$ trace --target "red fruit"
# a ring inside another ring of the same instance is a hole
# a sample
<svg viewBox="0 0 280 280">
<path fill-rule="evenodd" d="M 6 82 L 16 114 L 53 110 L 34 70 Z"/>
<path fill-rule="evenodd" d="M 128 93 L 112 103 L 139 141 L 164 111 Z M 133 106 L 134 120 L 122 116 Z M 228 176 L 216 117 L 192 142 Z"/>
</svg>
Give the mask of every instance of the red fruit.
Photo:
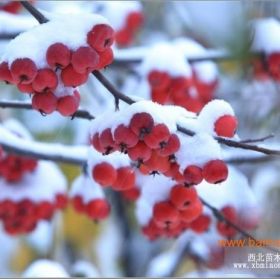
<svg viewBox="0 0 280 280">
<path fill-rule="evenodd" d="M 93 27 L 91 31 L 87 34 L 87 43 L 94 49 L 99 52 L 102 52 L 109 48 L 110 48 L 113 43 L 114 39 L 114 31 L 109 25 L 103 24 L 98 24 Z"/>
<path fill-rule="evenodd" d="M 19 83 L 18 85 L 17 83 L 17 87 L 20 92 L 24 93 L 28 93 L 30 94 L 35 93 L 33 87 L 32 88 L 32 83 L 28 84 L 23 84 Z"/>
<path fill-rule="evenodd" d="M 165 176 L 170 177 L 179 183 L 184 183 L 184 176 L 180 173 L 179 169 L 179 165 L 175 162 L 174 162 L 170 164 L 170 169 L 166 172 L 164 174 Z"/>
<path fill-rule="evenodd" d="M 142 233 L 146 236 L 151 240 L 154 240 L 158 238 L 162 233 L 162 229 L 158 228 L 154 221 L 155 220 L 150 220 L 150 221 L 146 226 L 142 227 Z"/>
<path fill-rule="evenodd" d="M 72 198 L 72 202 L 73 206 L 77 212 L 82 213 L 84 213 L 86 210 L 84 202 L 83 204 L 83 199 L 82 197 L 78 195 L 79 196 L 76 196 Z"/>
<path fill-rule="evenodd" d="M 87 81 L 88 77 L 88 73 L 79 73 L 76 71 L 74 69 L 72 65 L 68 65 L 65 69 L 62 70 L 61 75 L 61 79 L 64 85 L 70 87 L 76 87 L 83 84 Z"/>
<path fill-rule="evenodd" d="M 143 140 L 147 146 L 151 148 L 152 149 L 157 149 L 166 146 L 167 142 L 168 141 L 170 137 L 170 133 L 168 127 L 164 124 L 158 124 L 154 126 L 149 134 L 145 135 Z"/>
<path fill-rule="evenodd" d="M 49 114 L 56 110 L 57 106 L 57 98 L 54 94 L 50 92 L 45 92 L 47 93 L 41 93 L 33 95 L 32 100 L 32 108 L 36 109 L 37 110 L 46 114 Z"/>
<path fill-rule="evenodd" d="M 2 62 L 0 65 L 0 80 L 3 81 L 7 82 L 8 83 L 13 83 L 13 79 L 7 62 Z"/>
<path fill-rule="evenodd" d="M 46 54 L 46 59 L 49 66 L 55 68 L 59 68 L 63 69 L 69 65 L 71 60 L 71 52 L 67 46 L 61 43 L 56 43 L 49 46 L 49 47 Z"/>
<path fill-rule="evenodd" d="M 28 84 L 32 82 L 35 78 L 37 74 L 37 69 L 36 65 L 31 59 L 27 58 L 19 58 L 21 59 L 16 59 L 11 65 L 11 70 L 10 68 L 11 74 L 13 79 L 16 84 L 20 83 L 24 84 Z"/>
<path fill-rule="evenodd" d="M 142 140 L 145 135 L 150 133 L 154 125 L 154 121 L 151 115 L 147 113 L 143 112 L 144 113 L 138 113 L 134 114 L 134 115 L 130 121 L 130 123 L 129 128 Z"/>
<path fill-rule="evenodd" d="M 140 194 L 140 192 L 139 188 L 135 187 L 132 188 L 127 190 L 122 191 L 121 193 L 124 198 L 129 201 L 135 201 L 139 198 Z"/>
<path fill-rule="evenodd" d="M 161 145 L 163 146 L 159 149 L 158 150 L 159 155 L 164 156 L 168 156 L 172 155 L 178 151 L 180 147 L 180 141 L 177 135 L 172 133 L 169 139 L 165 145 Z"/>
<path fill-rule="evenodd" d="M 145 164 L 149 169 L 151 171 L 163 173 L 167 172 L 170 168 L 170 163 L 168 157 L 160 157 L 156 151 L 152 151 L 151 158 L 150 156 L 149 160 L 145 161 Z"/>
<path fill-rule="evenodd" d="M 229 238 L 234 236 L 236 234 L 236 230 L 230 225 L 225 221 L 219 221 L 217 224 L 217 229 L 220 233 L 222 235 Z M 221 211 L 221 212 L 226 219 L 233 223 L 237 223 L 237 214 L 235 208 L 231 206 L 225 206 Z"/>
<path fill-rule="evenodd" d="M 36 214 L 39 219 L 42 219 L 49 220 L 52 216 L 54 212 L 54 205 L 51 203 L 47 201 L 43 201 L 38 204 L 36 210 Z"/>
<path fill-rule="evenodd" d="M 35 208 L 33 202 L 31 200 L 27 199 L 24 199 L 17 203 L 17 213 L 16 215 L 21 217 L 26 218 L 35 214 L 34 212 Z"/>
<path fill-rule="evenodd" d="M 161 228 L 170 227 L 176 226 L 179 222 L 179 213 L 174 206 L 170 203 L 165 201 L 166 202 L 160 202 L 154 205 L 153 211 L 153 215 L 154 219 L 156 225 Z"/>
<path fill-rule="evenodd" d="M 214 160 L 210 161 L 203 167 L 202 174 L 204 178 L 208 183 L 215 184 L 220 183 L 226 180 L 228 176 L 228 170 L 227 166 L 224 161 L 220 160 Z"/>
<path fill-rule="evenodd" d="M 94 167 L 92 171 L 92 176 L 95 181 L 101 185 L 101 186 L 106 187 L 113 185 L 117 178 L 117 172 L 114 167 L 110 164 L 106 162 L 102 162 L 94 166 Z"/>
<path fill-rule="evenodd" d="M 63 194 L 57 194 L 56 196 L 56 200 L 55 204 L 56 208 L 60 209 L 64 209 L 67 206 L 68 200 L 67 196 Z"/>
<path fill-rule="evenodd" d="M 135 146 L 138 142 L 138 137 L 127 127 L 122 124 L 115 129 L 114 134 L 114 138 L 116 143 L 120 148 L 121 151 L 126 151 L 127 148 L 130 148 Z"/>
<path fill-rule="evenodd" d="M 190 223 L 196 219 L 202 214 L 203 208 L 201 201 L 198 198 L 197 200 L 190 204 L 189 205 L 185 210 L 180 211 L 180 217 L 183 222 Z"/>
<path fill-rule="evenodd" d="M 100 199 L 102 198 L 98 199 L 94 199 L 94 200 L 89 202 L 86 206 L 86 211 L 87 213 L 90 217 L 91 218 L 95 220 L 102 220 L 108 217 L 110 213 L 110 206 L 108 202 L 104 199 Z"/>
<path fill-rule="evenodd" d="M 109 48 L 107 49 L 101 53 L 99 53 L 99 62 L 97 66 L 96 65 L 96 69 L 100 69 L 104 68 L 113 62 L 114 56 L 114 54 L 111 48 Z"/>
<path fill-rule="evenodd" d="M 169 85 L 171 81 L 170 77 L 167 72 L 157 71 L 159 70 L 152 70 L 148 75 L 148 80 L 150 85 L 153 89 L 162 90 L 166 90 Z"/>
<path fill-rule="evenodd" d="M 217 120 L 214 125 L 215 127 L 215 131 L 218 136 L 227 137 L 233 137 L 236 131 L 238 123 L 236 117 L 229 115 L 224 115 Z"/>
<path fill-rule="evenodd" d="M 199 95 L 199 97 L 203 102 L 207 103 L 213 99 L 214 92 L 217 87 L 218 83 L 218 80 L 215 80 L 209 83 L 210 82 L 206 83 L 201 81 L 197 78 L 195 80 L 194 78 L 195 86 L 195 87 Z"/>
<path fill-rule="evenodd" d="M 151 93 L 151 97 L 152 101 L 156 102 L 163 105 L 164 104 L 168 101 L 169 95 L 169 94 L 167 90 L 164 90 L 152 89 Z"/>
<path fill-rule="evenodd" d="M 140 12 L 134 11 L 136 12 L 130 12 L 127 17 L 126 20 L 127 25 L 130 30 L 136 30 L 143 24 L 144 18 L 142 13 Z"/>
<path fill-rule="evenodd" d="M 118 169 L 117 170 L 117 177 L 115 181 L 112 186 L 113 189 L 118 191 L 127 190 L 131 189 L 135 187 L 135 175 L 134 170 L 130 167 L 122 167 Z"/>
<path fill-rule="evenodd" d="M 137 161 L 144 162 L 148 160 L 151 156 L 152 152 L 150 148 L 148 147 L 147 146 L 144 142 L 140 141 L 134 147 L 130 148 L 128 148 L 127 153 L 128 151 L 128 155 L 132 161 Z"/>
<path fill-rule="evenodd" d="M 34 91 L 39 92 L 43 92 L 51 90 L 53 90 L 57 87 L 58 83 L 58 79 L 56 75 L 52 70 L 48 69 L 40 69 L 35 79 L 33 80 L 32 85 Z"/>
<path fill-rule="evenodd" d="M 115 39 L 118 45 L 121 46 L 127 46 L 131 44 L 133 40 L 133 35 L 131 31 L 126 28 L 124 28 L 122 29 L 117 31 L 115 35 Z"/>
<path fill-rule="evenodd" d="M 197 233 L 203 233 L 208 230 L 210 225 L 211 219 L 208 215 L 202 214 L 197 219 L 192 222 L 190 226 L 192 230 L 196 232 Z"/>
<path fill-rule="evenodd" d="M 100 138 L 98 133 L 95 133 L 93 137 L 91 139 L 91 143 L 94 148 L 99 152 L 101 153 L 105 153 L 106 151 L 107 150 L 103 148 L 100 142 Z"/>
<path fill-rule="evenodd" d="M 72 95 L 68 95 L 58 99 L 57 108 L 57 110 L 61 115 L 66 116 L 70 116 L 74 114 L 78 109 L 79 105 L 79 100 L 76 96 Z"/>
<path fill-rule="evenodd" d="M 7 199 L 0 202 L 0 219 L 4 220 L 8 219 L 8 220 L 13 218 L 16 214 L 17 208 L 16 202 L 15 204 L 13 201 Z"/>
<path fill-rule="evenodd" d="M 203 179 L 202 170 L 202 169 L 197 166 L 193 165 L 189 165 L 184 171 L 184 182 L 188 185 L 197 185 L 201 183 Z"/>
<path fill-rule="evenodd" d="M 99 62 L 99 54 L 93 49 L 89 47 L 79 47 L 74 53 L 73 51 L 71 62 L 73 67 L 76 72 L 81 73 L 90 72 L 97 68 L 97 66 Z"/>
<path fill-rule="evenodd" d="M 189 188 L 185 187 L 182 185 L 177 185 L 173 187 L 170 193 L 170 200 L 173 205 L 179 210 L 184 210 L 189 208 L 191 204 L 196 203 L 198 198 L 197 192 L 196 192 L 195 188 Z"/>
<path fill-rule="evenodd" d="M 0 8 L 0 10 L 2 10 L 6 12 L 14 14 L 18 13 L 22 6 L 21 6 L 19 2 L 15 1 L 10 1 L 9 3 L 5 4 L 4 5 L 4 6 Z"/>
<path fill-rule="evenodd" d="M 274 79 L 278 81 L 280 80 L 280 74 L 279 70 L 280 60 L 280 53 L 273 53 L 268 56 L 268 61 L 269 73 L 272 77 Z"/>
<path fill-rule="evenodd" d="M 110 128 L 107 128 L 100 134 L 99 139 L 100 144 L 103 150 L 105 150 L 106 155 L 107 154 L 112 152 L 116 150 L 116 145 L 112 135 L 111 130 Z"/>
</svg>

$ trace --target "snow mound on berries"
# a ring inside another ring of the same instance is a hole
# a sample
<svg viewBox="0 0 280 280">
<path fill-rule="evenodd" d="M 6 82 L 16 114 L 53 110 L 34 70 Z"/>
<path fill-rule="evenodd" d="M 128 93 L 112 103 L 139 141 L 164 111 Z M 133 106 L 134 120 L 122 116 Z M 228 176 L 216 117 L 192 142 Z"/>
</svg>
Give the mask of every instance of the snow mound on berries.
<svg viewBox="0 0 280 280">
<path fill-rule="evenodd" d="M 207 83 L 210 83 L 214 81 L 218 78 L 218 70 L 216 64 L 211 61 L 205 61 L 201 62 L 197 62 L 192 64 L 192 66 L 196 75 L 199 79 L 200 80 Z M 197 55 L 198 56 L 207 54 L 207 49 L 206 49 L 198 43 L 188 38 L 181 38 L 174 40 L 173 44 L 181 51 L 182 51 L 187 59 L 193 55 Z"/>
<path fill-rule="evenodd" d="M 104 162 L 110 163 L 115 169 L 117 169 L 121 167 L 130 166 L 130 161 L 127 155 L 119 152 L 115 152 L 111 154 L 107 155 L 103 155 L 95 150 L 96 149 L 90 149 L 88 159 L 88 171 L 90 175 L 93 167 L 98 164 Z"/>
<path fill-rule="evenodd" d="M 128 15 L 133 12 L 141 12 L 142 10 L 142 6 L 140 2 L 138 1 L 103 1 L 99 7 L 99 11 L 104 17 L 109 18 L 112 25 L 116 30 L 120 30 L 124 27 L 125 27 L 127 15 Z"/>
<path fill-rule="evenodd" d="M 194 114 L 191 113 L 179 106 L 167 105 L 169 106 L 164 106 L 154 102 L 145 100 L 141 100 L 123 108 L 121 110 L 117 111 L 110 110 L 101 115 L 97 117 L 92 121 L 91 132 L 93 136 L 96 132 L 100 133 L 107 128 L 111 128 L 112 133 L 121 124 L 128 126 L 132 117 L 137 113 L 143 113 L 141 112 L 149 113 L 153 118 L 155 124 L 164 123 L 169 129 L 171 133 L 176 132 L 177 128 L 176 121 L 180 118 L 193 118 Z"/>
<path fill-rule="evenodd" d="M 65 177 L 55 164 L 48 162 L 44 161 L 40 161 L 35 171 L 34 172 L 25 174 L 23 178 L 20 182 L 16 183 L 8 183 L 4 180 L 0 178 L 0 200 L 2 201 L 8 199 L 16 202 L 25 199 L 29 199 L 35 202 L 39 202 L 45 200 L 54 202 L 57 194 L 61 194 L 66 192 L 66 187 L 67 185 Z"/>
<path fill-rule="evenodd" d="M 63 266 L 57 262 L 45 259 L 35 260 L 25 271 L 24 270 L 23 277 L 28 278 L 49 277 L 57 277 L 64 278 L 69 277 L 69 276 Z"/>
<path fill-rule="evenodd" d="M 105 198 L 104 193 L 100 186 L 90 178 L 86 175 L 81 175 L 75 179 L 72 185 L 71 191 L 70 193 L 70 197 L 81 196 L 83 199 L 84 205 L 92 200 L 99 198 Z"/>
<path fill-rule="evenodd" d="M 33 17 L 22 15 L 16 15 L 9 13 L 1 11 L 0 12 L 0 23 L 1 21 L 0 29 L 0 33 L 5 34 L 5 33 L 10 34 L 16 33 L 18 32 L 22 32 L 31 28 L 39 24 L 37 22 Z"/>
<path fill-rule="evenodd" d="M 171 44 L 165 43 L 158 43 L 150 48 L 149 52 L 146 55 L 139 69 L 140 73 L 144 76 L 148 74 L 151 70 L 155 70 L 167 72 L 173 77 L 183 76 L 186 77 L 191 77 L 192 71 L 190 66 L 186 59 L 184 52 L 179 49 Z"/>
<path fill-rule="evenodd" d="M 221 148 L 217 141 L 215 140 L 209 135 L 205 133 L 198 133 L 192 137 L 188 137 L 185 135 L 179 137 L 181 145 L 179 151 L 175 155 L 180 166 L 180 171 L 183 172 L 185 168 L 191 165 L 195 165 L 201 167 L 206 163 L 211 160 L 222 159 Z"/>
<path fill-rule="evenodd" d="M 259 19 L 252 22 L 252 24 L 254 35 L 253 40 L 252 49 L 256 51 L 263 51 L 267 54 L 280 51 L 280 23 L 277 19 L 273 18 L 267 18 L 263 19 Z"/>
<path fill-rule="evenodd" d="M 200 130 L 210 134 L 211 135 L 215 135 L 214 129 L 214 125 L 217 120 L 221 117 L 225 115 L 229 115 L 233 116 L 235 115 L 233 110 L 230 104 L 223 100 L 216 99 L 216 100 L 211 101 L 204 106 L 198 116 L 197 121 L 198 119 Z"/>
<path fill-rule="evenodd" d="M 108 24 L 108 21 L 103 17 L 96 14 L 81 13 L 68 15 L 61 14 L 52 16 L 51 20 L 48 22 L 35 27 L 30 30 L 19 35 L 8 44 L 3 55 L 2 60 L 7 61 L 10 67 L 13 61 L 18 58 L 28 58 L 34 61 L 38 68 L 42 68 L 47 67 L 47 63 L 46 58 L 41 55 L 46 53 L 49 46 L 55 43 L 59 42 L 67 45 L 70 49 L 75 50 L 82 46 L 87 46 L 87 34 L 92 28 L 94 26 L 98 24 Z"/>
</svg>

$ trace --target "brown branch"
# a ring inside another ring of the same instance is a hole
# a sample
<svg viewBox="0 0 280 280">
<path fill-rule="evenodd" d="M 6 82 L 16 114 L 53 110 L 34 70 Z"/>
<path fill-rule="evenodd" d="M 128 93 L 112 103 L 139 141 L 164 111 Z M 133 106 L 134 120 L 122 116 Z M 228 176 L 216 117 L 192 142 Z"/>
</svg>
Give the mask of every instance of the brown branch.
<svg viewBox="0 0 280 280">
<path fill-rule="evenodd" d="M 33 17 L 41 24 L 48 22 L 48 19 L 37 9 L 31 4 L 27 1 L 20 1 L 21 4 Z"/>
<path fill-rule="evenodd" d="M 238 165 L 245 164 L 255 164 L 264 163 L 272 161 L 279 160 L 279 158 L 274 156 L 268 155 L 262 155 L 264 156 L 252 157 L 242 157 L 230 158 L 225 160 L 226 163 Z"/>
<path fill-rule="evenodd" d="M 260 138 L 252 139 L 246 139 L 238 142 L 243 143 L 249 143 L 262 142 L 264 141 L 272 138 L 276 136 L 274 134 L 270 134 L 268 135 Z"/>
</svg>

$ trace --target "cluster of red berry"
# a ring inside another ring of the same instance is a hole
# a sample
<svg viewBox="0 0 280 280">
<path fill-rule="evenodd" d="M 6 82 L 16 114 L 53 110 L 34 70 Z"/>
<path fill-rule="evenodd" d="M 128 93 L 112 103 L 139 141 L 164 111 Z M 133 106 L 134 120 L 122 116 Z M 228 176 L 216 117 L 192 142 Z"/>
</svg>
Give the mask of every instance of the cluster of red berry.
<svg viewBox="0 0 280 280">
<path fill-rule="evenodd" d="M 29 199 L 24 199 L 17 201 L 13 201 L 8 199 L 0 201 L 0 219 L 3 223 L 5 231 L 10 235 L 23 234 L 29 233 L 35 229 L 37 224 L 41 220 L 50 220 L 57 209 L 62 209 L 66 206 L 67 200 L 66 196 L 63 194 L 56 195 L 56 199 L 54 203 L 47 201 L 34 202 Z"/>
<path fill-rule="evenodd" d="M 142 12 L 138 11 L 133 11 L 135 12 L 131 12 L 126 16 L 125 23 L 121 29 L 116 31 L 116 43 L 120 46 L 124 47 L 130 45 L 132 42 L 136 32 L 137 32 L 143 23 L 144 20 Z"/>
<path fill-rule="evenodd" d="M 9 83 L 15 84 L 21 92 L 32 94 L 32 107 L 44 113 L 49 114 L 56 110 L 64 116 L 69 116 L 74 114 L 79 107 L 80 97 L 76 87 L 83 84 L 87 81 L 89 75 L 93 70 L 97 70 L 103 68 L 112 62 L 113 58 L 113 53 L 111 48 L 114 38 L 114 31 L 108 24 L 97 24 L 87 34 L 87 45 L 72 50 L 66 45 L 58 42 L 53 44 L 48 47 L 45 57 L 48 67 L 39 70 L 35 62 L 28 58 L 17 58 L 11 63 L 4 61 L 0 64 L 0 79 Z"/>
<path fill-rule="evenodd" d="M 11 182 L 17 182 L 21 180 L 24 175 L 24 174 L 32 172 L 36 169 L 37 165 L 37 161 L 33 159 L 10 154 L 7 154 L 0 157 L 0 177 L 4 178 L 6 181 Z"/>
<path fill-rule="evenodd" d="M 217 80 L 210 83 L 206 83 L 200 80 L 194 73 L 192 77 L 182 77 L 184 76 L 173 77 L 166 71 L 153 70 L 148 73 L 147 79 L 149 83 L 151 95 L 151 99 L 156 102 L 160 104 L 174 104 L 183 107 L 188 110 L 196 113 L 200 111 L 206 103 L 213 99 L 213 95 L 218 83 Z"/>
<path fill-rule="evenodd" d="M 152 217 L 148 224 L 142 227 L 142 232 L 151 240 L 164 236 L 167 237 L 176 237 L 189 228 L 198 233 L 202 233 L 208 230 L 211 220 L 209 216 L 202 213 L 203 211 L 203 206 L 194 187 L 189 187 L 179 184 L 173 186 L 169 194 L 168 200 L 163 201 L 156 203 L 153 207 Z"/>
</svg>

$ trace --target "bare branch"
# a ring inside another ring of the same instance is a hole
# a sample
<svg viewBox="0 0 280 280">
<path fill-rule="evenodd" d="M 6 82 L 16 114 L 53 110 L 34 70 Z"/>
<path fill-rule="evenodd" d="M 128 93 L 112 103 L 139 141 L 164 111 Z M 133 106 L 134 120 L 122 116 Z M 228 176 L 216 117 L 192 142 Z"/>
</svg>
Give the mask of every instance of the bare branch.
<svg viewBox="0 0 280 280">
<path fill-rule="evenodd" d="M 274 134 L 270 134 L 268 135 L 260 138 L 254 139 L 246 139 L 239 142 L 242 143 L 249 143 L 262 142 L 264 141 L 272 138 L 276 136 Z"/>
<path fill-rule="evenodd" d="M 48 22 L 48 19 L 37 9 L 27 1 L 20 1 L 21 5 L 37 20 L 40 24 Z"/>
</svg>

